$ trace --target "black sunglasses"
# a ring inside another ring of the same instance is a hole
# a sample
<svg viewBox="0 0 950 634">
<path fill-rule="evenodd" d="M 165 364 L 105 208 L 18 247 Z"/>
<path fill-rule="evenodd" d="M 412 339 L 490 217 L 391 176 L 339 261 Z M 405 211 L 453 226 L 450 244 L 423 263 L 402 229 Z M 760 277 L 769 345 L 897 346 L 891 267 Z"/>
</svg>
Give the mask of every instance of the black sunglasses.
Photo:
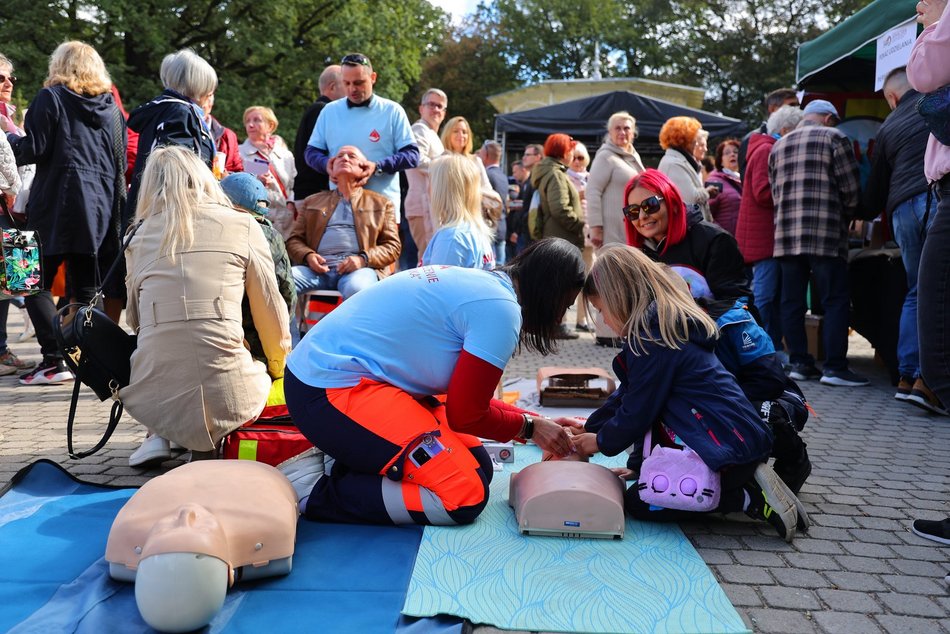
<svg viewBox="0 0 950 634">
<path fill-rule="evenodd" d="M 649 216 L 659 211 L 662 203 L 664 200 L 661 196 L 654 195 L 644 200 L 638 204 L 629 204 L 621 209 L 625 217 L 632 222 L 639 220 L 641 212 Z"/>
<path fill-rule="evenodd" d="M 15 85 L 17 81 L 16 77 L 12 75 L 8 75 L 10 76 L 0 74 L 0 84 L 6 83 L 5 82 L 9 79 L 10 83 Z"/>
<path fill-rule="evenodd" d="M 342 58 L 341 65 L 352 65 L 371 66 L 370 61 L 365 55 L 359 54 L 348 54 Z"/>
</svg>

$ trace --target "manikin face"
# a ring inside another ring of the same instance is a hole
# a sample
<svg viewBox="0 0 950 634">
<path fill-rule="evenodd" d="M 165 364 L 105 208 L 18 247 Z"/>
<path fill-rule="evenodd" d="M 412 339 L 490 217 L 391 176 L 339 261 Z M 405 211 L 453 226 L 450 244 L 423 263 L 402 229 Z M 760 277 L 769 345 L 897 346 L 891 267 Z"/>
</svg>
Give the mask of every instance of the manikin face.
<svg viewBox="0 0 950 634">
<path fill-rule="evenodd" d="M 359 104 L 363 103 L 369 99 L 373 93 L 373 89 L 377 76 L 375 72 L 371 72 L 368 66 L 361 65 L 342 65 L 342 80 L 344 89 L 346 96 L 352 103 Z"/>
<path fill-rule="evenodd" d="M 641 209 L 638 214 L 637 219 L 631 221 L 635 229 L 644 237 L 658 242 L 667 236 L 669 222 L 668 209 L 665 201 L 661 201 L 657 212 L 647 214 L 647 210 Z M 660 197 L 660 195 L 648 189 L 639 186 L 632 189 L 627 198 L 627 205 L 636 204 L 642 204 L 653 196 Z"/>
</svg>

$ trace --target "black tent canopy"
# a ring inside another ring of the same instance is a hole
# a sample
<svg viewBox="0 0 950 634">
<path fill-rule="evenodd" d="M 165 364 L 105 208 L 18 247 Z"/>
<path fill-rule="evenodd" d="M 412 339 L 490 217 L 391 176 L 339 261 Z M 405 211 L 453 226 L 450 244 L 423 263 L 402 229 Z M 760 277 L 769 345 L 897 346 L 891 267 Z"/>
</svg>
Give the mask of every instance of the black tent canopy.
<svg viewBox="0 0 950 634">
<path fill-rule="evenodd" d="M 616 91 L 603 94 L 524 111 L 495 115 L 495 135 L 507 148 L 516 149 L 532 142 L 542 142 L 550 133 L 561 132 L 583 141 L 598 142 L 590 150 L 595 150 L 606 131 L 607 121 L 612 114 L 619 111 L 627 111 L 636 119 L 638 132 L 637 149 L 642 153 L 658 150 L 658 140 L 660 129 L 669 118 L 676 116 L 691 116 L 699 120 L 712 138 L 741 137 L 748 128 L 742 121 L 626 91 Z"/>
</svg>

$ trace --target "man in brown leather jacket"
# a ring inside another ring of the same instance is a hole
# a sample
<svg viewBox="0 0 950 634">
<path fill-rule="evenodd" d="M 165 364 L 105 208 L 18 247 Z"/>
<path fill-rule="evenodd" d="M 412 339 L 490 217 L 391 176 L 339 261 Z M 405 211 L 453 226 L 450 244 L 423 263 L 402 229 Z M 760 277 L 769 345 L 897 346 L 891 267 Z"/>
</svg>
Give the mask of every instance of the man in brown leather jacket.
<svg viewBox="0 0 950 634">
<path fill-rule="evenodd" d="M 392 202 L 386 196 L 353 185 L 360 177 L 367 160 L 360 150 L 353 146 L 343 146 L 328 163 L 329 176 L 338 185 L 336 190 L 321 192 L 310 196 L 297 206 L 298 214 L 286 244 L 293 268 L 294 283 L 298 294 L 312 290 L 338 290 L 345 299 L 389 274 L 390 267 L 399 257 L 401 245 Z"/>
</svg>

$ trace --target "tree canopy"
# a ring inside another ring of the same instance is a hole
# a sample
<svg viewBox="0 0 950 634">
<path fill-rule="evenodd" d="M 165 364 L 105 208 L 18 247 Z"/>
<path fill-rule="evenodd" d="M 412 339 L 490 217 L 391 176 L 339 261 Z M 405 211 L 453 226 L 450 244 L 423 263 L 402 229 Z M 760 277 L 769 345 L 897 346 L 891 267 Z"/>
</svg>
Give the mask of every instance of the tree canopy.
<svg viewBox="0 0 950 634">
<path fill-rule="evenodd" d="M 280 133 L 292 138 L 302 112 L 318 94 L 317 79 L 324 66 L 355 50 L 369 55 L 379 76 L 376 92 L 403 103 L 413 119 L 420 95 L 428 87 L 440 87 L 449 94 L 449 114 L 468 117 L 477 140 L 492 134 L 494 110 L 485 97 L 532 81 L 589 77 L 597 49 L 604 77 L 634 76 L 699 86 L 707 90 L 706 108 L 753 122 L 760 118 L 761 97 L 772 89 L 793 84 L 796 47 L 868 4 L 872 0 L 800 0 L 796 4 L 763 0 L 486 0 L 462 24 L 451 25 L 446 14 L 425 0 L 377 0 L 367 3 L 321 0 L 60 0 L 38 3 L 33 0 L 4 0 L 0 5 L 0 51 L 13 60 L 20 80 L 15 99 L 29 101 L 45 79 L 48 56 L 61 41 L 78 38 L 95 46 L 102 55 L 129 109 L 160 92 L 158 69 L 164 54 L 191 46 L 217 69 L 220 80 L 214 115 L 244 136 L 240 118 L 247 105 L 273 106 L 281 122 Z"/>
</svg>

